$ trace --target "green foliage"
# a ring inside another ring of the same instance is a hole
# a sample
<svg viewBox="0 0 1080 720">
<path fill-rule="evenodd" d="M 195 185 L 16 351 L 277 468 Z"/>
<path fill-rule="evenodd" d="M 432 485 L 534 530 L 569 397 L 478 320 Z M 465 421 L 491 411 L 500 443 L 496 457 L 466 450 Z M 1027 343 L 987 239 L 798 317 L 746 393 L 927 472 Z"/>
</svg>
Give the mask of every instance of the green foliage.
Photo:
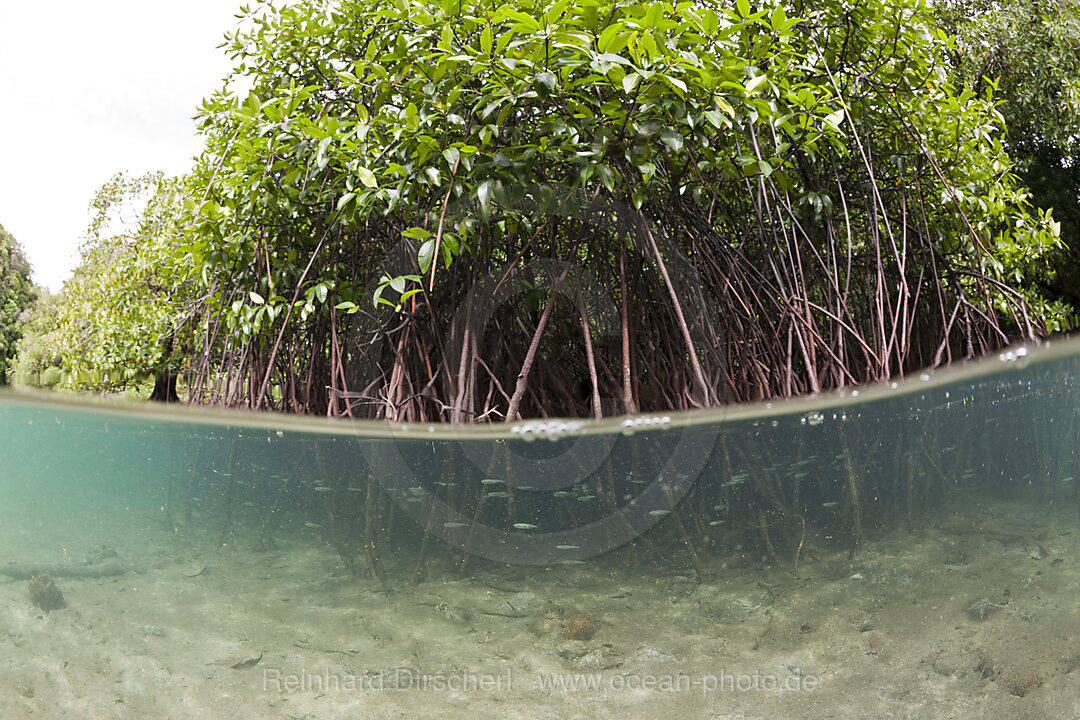
<svg viewBox="0 0 1080 720">
<path fill-rule="evenodd" d="M 950 85 L 943 56 L 949 47 L 921 0 L 677 4 L 587 0 L 500 5 L 454 0 L 350 0 L 330 5 L 302 0 L 280 8 L 268 5 L 246 10 L 253 26 L 226 43 L 245 82 L 232 83 L 205 103 L 199 118 L 208 143 L 187 198 L 193 235 L 192 253 L 225 328 L 216 346 L 203 347 L 204 358 L 245 348 L 237 375 L 273 373 L 282 337 L 316 369 L 335 364 L 338 321 L 381 333 L 378 306 L 413 313 L 425 306 L 436 329 L 460 303 L 476 272 L 530 253 L 560 258 L 572 253 L 594 267 L 617 267 L 626 232 L 596 225 L 655 222 L 705 273 L 728 262 L 745 275 L 745 285 L 714 277 L 733 313 L 745 313 L 737 332 L 781 337 L 781 326 L 806 313 L 807 387 L 818 387 L 813 357 L 842 350 L 812 329 L 815 322 L 883 345 L 860 372 L 877 377 L 914 364 L 938 362 L 932 349 L 893 351 L 873 320 L 885 294 L 943 303 L 915 319 L 927 327 L 927 348 L 951 345 L 955 326 L 932 327 L 953 309 L 1020 336 L 1036 333 L 1040 315 L 1056 324 L 1058 312 L 1027 279 L 1058 241 L 1051 215 L 1030 210 L 1001 140 L 1001 119 L 989 97 Z M 434 297 L 441 274 L 450 284 Z"/>
<path fill-rule="evenodd" d="M 1049 306 L 1053 329 L 1067 330 L 1076 327 L 1080 301 L 1080 105 L 1080 23 L 1075 6 L 1055 0 L 1024 0 L 1004 4 L 987 0 L 948 0 L 937 7 L 939 23 L 956 38 L 951 55 L 956 78 L 979 92 L 992 88 L 1008 132 L 1004 142 L 1037 206 L 1044 209 L 1052 208 L 1067 250 L 1028 274 L 1025 281 L 1050 289 L 1048 294 L 1060 298 Z"/>
<path fill-rule="evenodd" d="M 64 286 L 58 312 L 58 344 L 69 383 L 78 388 L 116 390 L 144 381 L 148 375 L 179 368 L 191 343 L 182 332 L 195 309 L 191 299 L 193 266 L 185 253 L 178 221 L 182 188 L 180 181 L 158 173 L 134 178 L 119 174 L 101 188 L 91 204 L 94 213 L 81 252 L 81 261 L 72 278 Z"/>
<path fill-rule="evenodd" d="M 948 0 L 938 6 L 939 23 L 955 37 L 953 59 L 958 75 L 976 90 L 993 86 L 1009 131 L 1009 145 L 1016 148 L 1047 142 L 1066 147 L 1076 144 L 1080 122 L 1080 21 L 1073 6 L 1054 0 L 1021 0 L 1004 4 L 991 0 Z"/>
<path fill-rule="evenodd" d="M 22 325 L 26 319 L 26 311 L 33 301 L 34 293 L 30 278 L 30 268 L 19 242 L 0 225 L 0 384 L 5 383 L 16 355 L 17 345 L 22 335 Z"/>
<path fill-rule="evenodd" d="M 38 289 L 36 298 L 28 313 L 28 317 L 23 326 L 23 335 L 18 344 L 16 363 L 11 370 L 10 375 L 14 384 L 42 387 L 56 387 L 62 380 L 62 358 L 60 349 L 59 326 L 59 297 L 50 293 L 45 289 Z"/>
</svg>

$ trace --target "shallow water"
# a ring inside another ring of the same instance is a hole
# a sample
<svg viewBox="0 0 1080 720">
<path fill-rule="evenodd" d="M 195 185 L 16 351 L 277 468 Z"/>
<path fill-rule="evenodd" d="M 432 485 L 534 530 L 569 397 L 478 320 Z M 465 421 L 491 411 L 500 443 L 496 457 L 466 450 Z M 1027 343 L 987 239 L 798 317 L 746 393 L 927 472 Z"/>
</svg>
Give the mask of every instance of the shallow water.
<svg viewBox="0 0 1080 720">
<path fill-rule="evenodd" d="M 1079 344 L 1061 342 L 902 382 L 808 400 L 594 423 L 546 420 L 494 427 L 406 427 L 104 403 L 60 402 L 54 396 L 0 395 L 0 717 L 663 717 L 958 717 L 1067 717 L 1080 711 L 1080 576 L 1075 565 L 1080 537 L 1080 470 L 1077 466 Z M 64 595 L 66 607 L 48 612 L 33 605 L 27 581 L 45 571 Z"/>
</svg>

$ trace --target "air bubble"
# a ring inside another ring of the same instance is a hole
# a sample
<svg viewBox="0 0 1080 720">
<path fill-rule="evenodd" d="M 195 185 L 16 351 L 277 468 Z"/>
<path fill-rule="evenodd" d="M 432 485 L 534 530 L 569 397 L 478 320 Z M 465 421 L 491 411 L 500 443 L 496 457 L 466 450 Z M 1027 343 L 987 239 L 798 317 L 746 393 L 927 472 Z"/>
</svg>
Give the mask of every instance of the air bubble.
<svg viewBox="0 0 1080 720">
<path fill-rule="evenodd" d="M 523 440 L 530 441 L 540 437 L 554 441 L 564 435 L 576 432 L 584 426 L 584 421 L 571 421 L 553 420 L 551 421 L 532 421 L 519 425 L 514 426 L 510 432 L 521 435 Z"/>
</svg>

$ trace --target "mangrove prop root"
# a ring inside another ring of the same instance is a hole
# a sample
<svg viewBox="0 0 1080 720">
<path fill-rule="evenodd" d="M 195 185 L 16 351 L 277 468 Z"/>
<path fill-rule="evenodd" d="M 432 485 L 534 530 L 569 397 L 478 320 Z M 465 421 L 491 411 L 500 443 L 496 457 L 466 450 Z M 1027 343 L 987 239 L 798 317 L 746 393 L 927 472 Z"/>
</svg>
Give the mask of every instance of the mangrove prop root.
<svg viewBox="0 0 1080 720">
<path fill-rule="evenodd" d="M 224 514 L 219 540 L 219 547 L 224 547 L 226 544 L 227 534 L 231 524 L 232 512 L 232 508 L 235 486 L 236 464 L 236 457 L 238 444 L 235 437 L 230 444 L 230 452 L 226 471 L 228 475 Z"/>
<path fill-rule="evenodd" d="M 758 520 L 758 527 L 765 547 L 770 560 L 775 561 L 777 553 L 768 533 L 768 526 L 764 511 L 759 511 Z"/>
<path fill-rule="evenodd" d="M 862 521 L 857 478 L 851 458 L 851 453 L 843 427 L 841 427 L 840 434 L 847 478 L 847 487 L 851 512 L 852 532 L 852 547 L 850 553 L 852 557 L 862 548 Z"/>
</svg>

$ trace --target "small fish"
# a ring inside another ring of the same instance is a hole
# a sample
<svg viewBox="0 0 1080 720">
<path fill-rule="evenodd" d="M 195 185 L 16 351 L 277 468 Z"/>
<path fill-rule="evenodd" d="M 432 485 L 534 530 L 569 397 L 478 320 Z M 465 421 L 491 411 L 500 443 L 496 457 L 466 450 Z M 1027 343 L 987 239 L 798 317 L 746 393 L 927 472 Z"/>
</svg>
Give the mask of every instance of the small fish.
<svg viewBox="0 0 1080 720">
<path fill-rule="evenodd" d="M 726 524 L 726 520 L 714 520 L 709 523 L 709 526 L 711 527 L 720 526 L 718 525 Z"/>
<path fill-rule="evenodd" d="M 258 664 L 263 659 L 263 652 L 259 656 L 234 662 L 228 665 L 229 668 L 236 670 L 251 668 Z"/>
<path fill-rule="evenodd" d="M 555 549 L 564 550 L 575 550 L 580 549 L 578 545 L 557 545 Z"/>
<path fill-rule="evenodd" d="M 364 491 L 364 488 L 350 487 L 346 489 L 348 490 L 346 491 L 353 492 L 360 492 Z"/>
<path fill-rule="evenodd" d="M 834 508 L 838 506 L 839 502 L 835 501 L 832 501 L 828 502 L 822 503 L 822 507 L 825 508 Z"/>
<path fill-rule="evenodd" d="M 591 501 L 597 497 L 594 495 L 582 495 L 577 498 L 578 502 L 582 502 Z"/>
<path fill-rule="evenodd" d="M 532 530 L 537 528 L 538 526 L 535 524 L 523 522 L 513 524 L 514 528 L 522 530 Z"/>
<path fill-rule="evenodd" d="M 723 487 L 729 487 L 737 485 L 742 483 L 746 481 L 749 477 L 747 473 L 738 473 L 730 478 L 727 482 L 723 483 Z"/>
<path fill-rule="evenodd" d="M 322 525 L 317 523 L 309 522 L 305 522 L 305 526 L 309 528 L 316 528 L 314 529 L 322 528 Z"/>
<path fill-rule="evenodd" d="M 509 498 L 510 494 L 507 492 L 500 491 L 491 492 L 487 493 L 486 497 L 495 498 Z"/>
<path fill-rule="evenodd" d="M 564 498 L 568 497 L 572 497 L 574 494 L 568 491 L 555 491 L 553 494 L 554 497 Z"/>
<path fill-rule="evenodd" d="M 1067 476 L 1069 477 L 1062 478 L 1061 481 L 1063 483 L 1067 483 L 1072 482 L 1073 478 L 1072 476 Z"/>
<path fill-rule="evenodd" d="M 577 560 L 573 560 L 567 559 L 560 562 L 564 565 L 582 565 L 586 564 L 585 561 Z"/>
<path fill-rule="evenodd" d="M 469 524 L 462 522 L 446 522 L 442 524 L 446 528 L 456 528 L 465 527 Z"/>
<path fill-rule="evenodd" d="M 329 487 L 325 486 L 317 486 L 313 489 L 317 492 L 332 492 L 333 489 Z"/>
<path fill-rule="evenodd" d="M 672 510 L 661 509 L 657 509 L 649 511 L 649 515 L 656 516 L 664 516 L 670 514 Z"/>
<path fill-rule="evenodd" d="M 496 485 L 503 484 L 501 480 L 490 478 L 486 478 L 481 481 L 483 485 Z"/>
</svg>

